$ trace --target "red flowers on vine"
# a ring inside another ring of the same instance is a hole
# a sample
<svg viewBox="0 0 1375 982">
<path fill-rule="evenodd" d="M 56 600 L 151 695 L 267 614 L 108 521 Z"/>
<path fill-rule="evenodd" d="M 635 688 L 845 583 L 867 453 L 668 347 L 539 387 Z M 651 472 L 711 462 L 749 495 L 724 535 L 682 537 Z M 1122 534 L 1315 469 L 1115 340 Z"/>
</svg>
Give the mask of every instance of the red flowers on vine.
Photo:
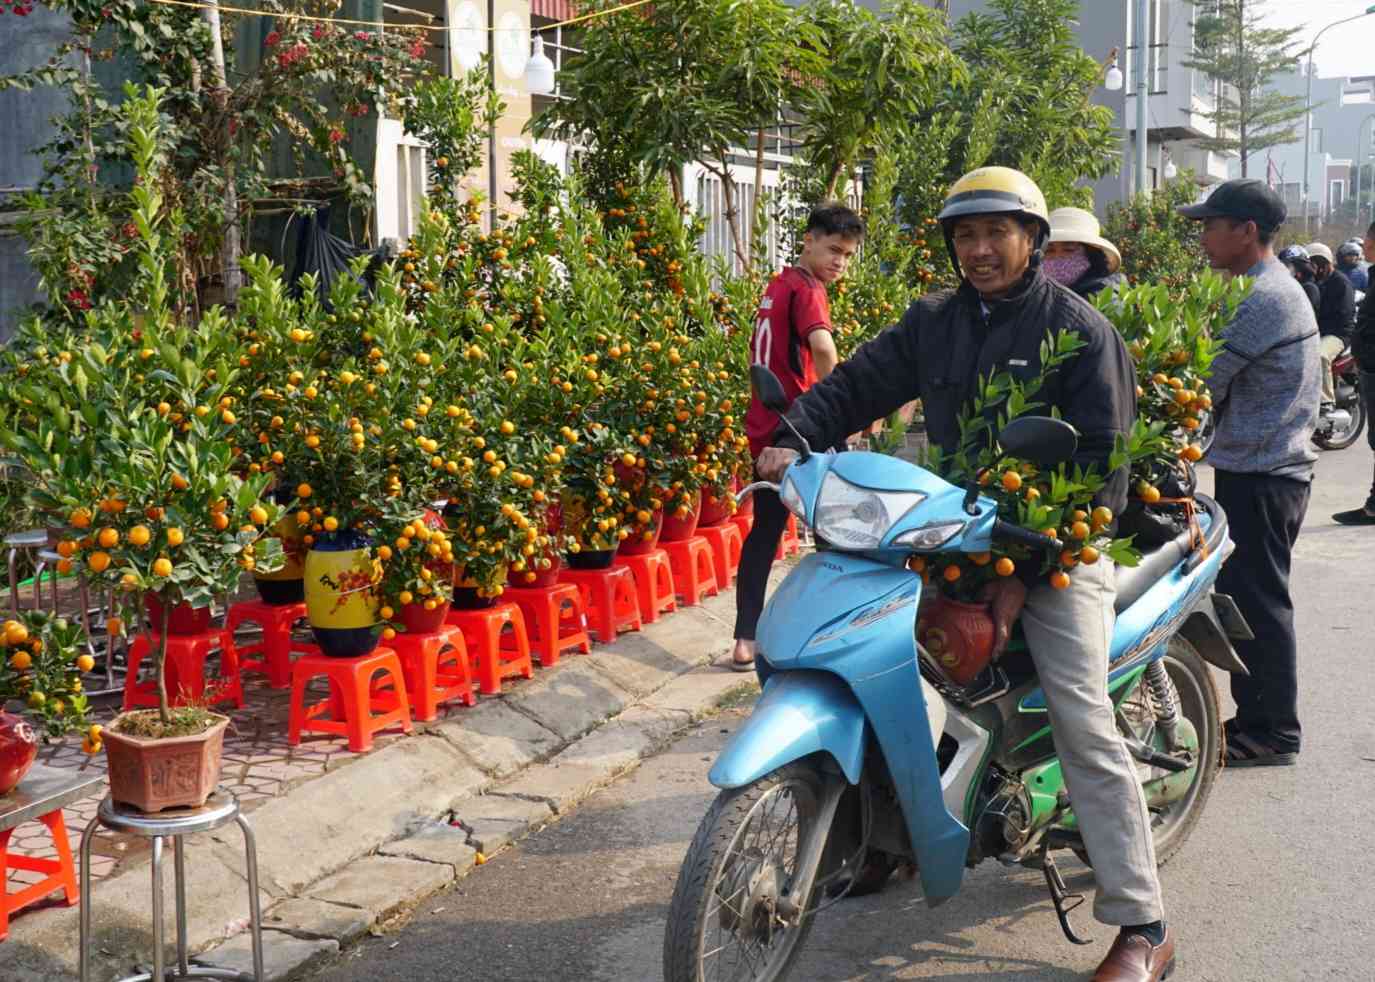
<svg viewBox="0 0 1375 982">
<path fill-rule="evenodd" d="M 280 42 L 280 33 L 274 30 L 266 35 L 265 41 L 266 47 L 274 47 Z"/>
</svg>

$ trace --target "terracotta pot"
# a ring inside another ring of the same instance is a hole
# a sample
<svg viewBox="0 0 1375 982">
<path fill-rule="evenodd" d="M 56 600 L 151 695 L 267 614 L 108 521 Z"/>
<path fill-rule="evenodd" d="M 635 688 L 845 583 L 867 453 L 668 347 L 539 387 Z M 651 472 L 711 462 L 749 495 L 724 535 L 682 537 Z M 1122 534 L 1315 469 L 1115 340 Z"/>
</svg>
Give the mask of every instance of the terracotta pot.
<svg viewBox="0 0 1375 982">
<path fill-rule="evenodd" d="M 304 565 L 307 617 L 322 654 L 334 657 L 356 657 L 370 653 L 377 645 L 380 602 L 375 589 L 381 578 L 381 564 L 372 556 L 371 539 L 353 529 L 319 535 L 306 557 Z"/>
<path fill-rule="evenodd" d="M 401 605 L 397 613 L 397 619 L 409 634 L 425 634 L 437 632 L 444 624 L 451 607 L 449 602 L 442 602 L 428 611 L 422 603 L 413 603 Z"/>
<path fill-rule="evenodd" d="M 194 608 L 183 602 L 172 608 L 168 623 L 168 635 L 193 635 L 205 633 L 210 627 L 212 611 L 210 607 Z M 151 629 L 155 632 L 160 631 L 162 622 L 163 605 L 159 596 L 153 593 L 147 593 L 144 598 L 145 608 Z"/>
<path fill-rule="evenodd" d="M 686 517 L 679 517 L 676 510 L 666 512 L 660 539 L 666 542 L 682 541 L 691 538 L 696 532 L 699 522 L 701 507 L 701 491 L 696 491 L 691 497 L 687 503 L 689 511 Z"/>
<path fill-rule="evenodd" d="M 717 526 L 729 520 L 736 513 L 729 495 L 718 498 L 709 494 L 703 494 L 701 509 L 698 521 L 698 528 Z"/>
<path fill-rule="evenodd" d="M 149 813 L 175 807 L 200 807 L 217 786 L 221 772 L 223 736 L 229 721 L 228 717 L 212 713 L 214 723 L 207 730 L 195 735 L 156 739 L 134 736 L 117 732 L 120 716 L 105 728 L 103 737 L 106 749 L 111 797 L 116 801 Z"/>
<path fill-rule="evenodd" d="M 25 718 L 5 712 L 0 712 L 0 796 L 4 796 L 13 790 L 29 771 L 36 759 L 39 739 L 37 733 Z"/>
<path fill-rule="evenodd" d="M 636 555 L 648 553 L 657 548 L 665 525 L 665 516 L 662 508 L 654 510 L 649 526 L 635 525 L 629 536 L 620 542 L 617 552 L 623 555 Z"/>
<path fill-rule="evenodd" d="M 939 596 L 920 618 L 917 627 L 917 639 L 951 680 L 961 685 L 968 684 L 986 667 L 991 658 L 995 637 L 995 626 L 986 603 L 965 603 Z"/>
<path fill-rule="evenodd" d="M 287 511 L 271 530 L 281 542 L 284 554 L 283 568 L 271 573 L 254 575 L 255 586 L 262 601 L 270 605 L 286 605 L 301 602 L 305 599 L 303 562 L 306 550 L 303 540 L 303 533 L 293 513 Z"/>
<path fill-rule="evenodd" d="M 617 554 L 617 550 L 584 550 L 576 553 L 568 553 L 567 560 L 569 568 L 577 570 L 593 570 L 610 568 Z"/>
</svg>

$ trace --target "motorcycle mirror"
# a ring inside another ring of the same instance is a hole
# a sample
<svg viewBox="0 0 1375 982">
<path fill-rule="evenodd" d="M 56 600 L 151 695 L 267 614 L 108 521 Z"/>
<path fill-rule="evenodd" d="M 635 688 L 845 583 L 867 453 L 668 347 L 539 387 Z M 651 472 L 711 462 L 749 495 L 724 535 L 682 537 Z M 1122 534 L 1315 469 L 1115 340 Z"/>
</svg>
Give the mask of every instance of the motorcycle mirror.
<svg viewBox="0 0 1375 982">
<path fill-rule="evenodd" d="M 787 398 L 780 381 L 772 371 L 764 365 L 751 365 L 750 372 L 751 383 L 761 402 L 766 408 L 781 415 L 786 414 L 789 407 Z"/>
<path fill-rule="evenodd" d="M 1004 452 L 1012 456 L 1026 459 L 1042 467 L 1051 466 L 1061 463 L 1071 458 L 1077 449 L 1078 433 L 1070 424 L 1060 419 L 1041 416 L 1024 416 L 1009 422 L 999 434 L 998 441 Z"/>
</svg>

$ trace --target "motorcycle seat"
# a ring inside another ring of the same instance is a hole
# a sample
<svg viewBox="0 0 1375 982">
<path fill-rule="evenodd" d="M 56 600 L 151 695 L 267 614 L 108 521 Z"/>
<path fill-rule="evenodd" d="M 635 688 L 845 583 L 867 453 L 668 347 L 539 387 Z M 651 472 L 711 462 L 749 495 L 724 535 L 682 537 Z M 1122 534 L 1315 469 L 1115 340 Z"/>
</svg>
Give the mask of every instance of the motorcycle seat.
<svg viewBox="0 0 1375 982">
<path fill-rule="evenodd" d="M 1121 613 L 1143 596 L 1151 587 L 1189 557 L 1194 550 L 1194 544 L 1190 530 L 1186 530 L 1174 539 L 1143 554 L 1141 561 L 1136 567 L 1118 567 L 1116 573 L 1117 592 L 1114 611 Z M 1221 547 L 1226 537 L 1226 516 L 1212 498 L 1202 494 L 1195 494 L 1199 523 L 1209 553 Z"/>
</svg>

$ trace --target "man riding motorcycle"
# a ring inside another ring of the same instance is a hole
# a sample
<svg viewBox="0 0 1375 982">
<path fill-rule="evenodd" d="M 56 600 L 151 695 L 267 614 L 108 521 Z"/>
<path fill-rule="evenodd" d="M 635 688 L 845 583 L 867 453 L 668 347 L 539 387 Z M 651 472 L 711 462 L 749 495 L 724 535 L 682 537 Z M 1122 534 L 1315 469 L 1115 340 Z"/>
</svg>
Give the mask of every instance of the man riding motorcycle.
<svg viewBox="0 0 1375 982">
<path fill-rule="evenodd" d="M 959 419 L 981 378 L 1002 370 L 1025 380 L 1041 374 L 1041 345 L 1051 332 L 1072 331 L 1084 345 L 1047 380 L 1038 394 L 1044 413 L 1054 409 L 1082 435 L 1073 463 L 1105 472 L 1116 437 L 1129 431 L 1136 414 L 1135 375 L 1125 345 L 1111 324 L 1085 301 L 1041 273 L 1042 250 L 1050 232 L 1043 193 L 1026 175 L 1005 167 L 986 167 L 970 172 L 952 186 L 939 217 L 954 266 L 962 278 L 959 289 L 923 296 L 909 308 L 900 323 L 864 346 L 794 404 L 787 417 L 812 446 L 830 446 L 914 398 L 922 398 L 930 442 L 947 451 L 959 445 Z M 1131 757 L 1117 729 L 1106 686 L 1115 592 L 1114 567 L 1105 559 L 1077 568 L 1071 589 L 1054 590 L 1033 567 L 990 584 L 988 594 L 1000 653 L 1018 616 L 1047 698 L 1057 752 L 1098 884 L 1095 917 L 1122 930 L 1093 978 L 1097 982 L 1154 982 L 1168 975 L 1174 965 L 1174 939 L 1164 920 L 1149 815 Z M 778 480 L 796 456 L 796 440 L 780 430 L 755 467 L 762 480 Z M 1126 468 L 1111 473 L 1096 503 L 1120 512 L 1128 500 Z"/>
</svg>

